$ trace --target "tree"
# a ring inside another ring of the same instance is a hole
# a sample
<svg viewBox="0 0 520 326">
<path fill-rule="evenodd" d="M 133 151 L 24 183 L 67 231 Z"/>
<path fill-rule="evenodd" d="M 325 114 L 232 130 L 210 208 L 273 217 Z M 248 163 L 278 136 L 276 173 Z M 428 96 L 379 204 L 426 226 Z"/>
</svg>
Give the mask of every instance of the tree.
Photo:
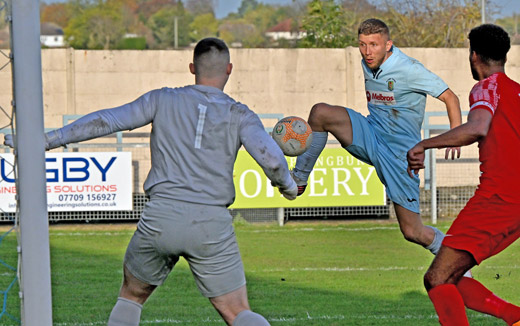
<svg viewBox="0 0 520 326">
<path fill-rule="evenodd" d="M 180 4 L 182 7 L 182 2 L 175 0 L 139 0 L 139 5 L 136 11 L 136 13 L 141 21 L 146 23 L 154 14 L 161 10 L 165 10 L 175 8 Z"/>
<path fill-rule="evenodd" d="M 154 38 L 157 43 L 156 47 L 162 49 L 173 48 L 175 44 L 175 17 L 177 17 L 177 29 L 178 45 L 182 47 L 190 45 L 189 26 L 193 19 L 191 15 L 186 10 L 180 1 L 176 6 L 159 10 L 149 18 L 147 25 L 151 30 Z"/>
<path fill-rule="evenodd" d="M 245 47 L 255 47 L 255 45 L 263 42 L 263 39 L 259 35 L 254 25 L 249 23 L 242 19 L 235 19 L 231 20 L 227 20 L 219 26 L 219 35 L 225 42 L 229 44 L 238 43 Z"/>
<path fill-rule="evenodd" d="M 71 46 L 75 48 L 102 49 L 110 49 L 115 47 L 119 43 L 125 32 L 119 6 L 112 3 L 104 3 L 100 1 L 95 5 L 88 6 L 77 15 L 70 19 L 68 26 L 64 30 L 66 39 Z"/>
<path fill-rule="evenodd" d="M 301 46 L 305 47 L 328 48 L 332 48 L 345 47 L 356 43 L 357 36 L 346 28 L 353 19 L 352 15 L 347 15 L 340 5 L 336 4 L 334 0 L 311 0 L 307 6 L 307 12 L 303 19 L 302 29 L 306 32 L 306 36 L 301 42 Z"/>
<path fill-rule="evenodd" d="M 513 14 L 512 16 L 499 19 L 496 23 L 505 29 L 509 34 L 510 35 L 512 44 L 520 44 L 520 15 L 516 14 Z"/>
<path fill-rule="evenodd" d="M 481 18 L 480 4 L 471 0 L 466 0 L 462 3 L 458 0 L 419 0 L 413 1 L 385 0 L 387 11 L 385 15 L 387 23 L 391 30 L 392 38 L 397 45 L 403 47 L 461 47 L 465 46 L 469 30 L 480 22 Z M 434 25 L 435 31 L 431 32 Z"/>
<path fill-rule="evenodd" d="M 108 2 L 112 3 L 115 7 L 119 8 L 123 24 L 127 33 L 137 33 L 140 29 L 141 23 L 137 15 L 137 11 L 139 7 L 139 3 L 135 0 L 108 0 Z"/>
<path fill-rule="evenodd" d="M 207 37 L 216 37 L 218 33 L 219 22 L 212 13 L 207 13 L 195 17 L 189 26 L 191 32 L 189 33 L 191 41 L 196 42 L 201 39 Z"/>
<path fill-rule="evenodd" d="M 274 46 L 266 35 L 268 29 L 289 18 L 293 19 L 295 31 L 299 29 L 299 19 L 301 12 L 298 10 L 296 2 L 289 6 L 281 6 L 264 4 L 254 0 L 242 0 L 238 13 L 232 13 L 220 21 L 219 32 L 219 36 L 229 43 L 240 44 L 245 47 L 257 47 Z M 291 43 L 287 42 L 283 45 L 290 46 L 294 46 L 294 42 Z M 278 42 L 275 46 L 281 46 Z"/>
<path fill-rule="evenodd" d="M 273 25 L 275 25 L 280 17 L 277 14 L 277 10 L 273 6 L 261 4 L 250 10 L 249 10 L 243 15 L 243 19 L 248 22 L 253 24 L 257 29 L 258 31 L 263 32 Z"/>
<path fill-rule="evenodd" d="M 142 4 L 143 0 L 105 0 L 119 7 L 120 13 L 125 31 L 125 35 L 123 39 L 122 38 L 117 46 L 118 49 L 142 49 L 154 47 L 156 44 L 150 29 L 141 18 L 142 16 L 139 10 L 142 9 Z M 172 6 L 171 2 L 167 2 L 164 6 Z"/>
<path fill-rule="evenodd" d="M 249 9 L 244 13 L 242 17 L 238 15 L 231 15 L 222 21 L 219 30 L 220 36 L 227 41 L 240 43 L 245 47 L 261 47 L 268 44 L 268 40 L 265 34 L 266 30 L 271 26 L 275 25 L 279 16 L 276 9 L 272 6 L 262 4 L 250 5 Z"/>
<path fill-rule="evenodd" d="M 240 7 L 238 9 L 238 13 L 240 17 L 243 17 L 247 12 L 251 10 L 255 10 L 258 6 L 259 4 L 257 0 L 242 0 Z"/>
<path fill-rule="evenodd" d="M 72 17 L 71 7 L 66 3 L 53 3 L 48 5 L 43 3 L 41 7 L 40 20 L 42 23 L 46 22 L 50 23 L 54 23 L 58 25 L 63 28 L 67 26 L 69 21 Z"/>
<path fill-rule="evenodd" d="M 356 13 L 361 13 L 365 15 L 369 14 L 378 13 L 377 6 L 371 3 L 366 0 L 343 0 L 341 1 L 340 2 L 341 6 L 346 10 Z"/>
<path fill-rule="evenodd" d="M 194 16 L 196 16 L 206 14 L 215 14 L 215 4 L 216 0 L 186 0 L 186 9 Z"/>
</svg>

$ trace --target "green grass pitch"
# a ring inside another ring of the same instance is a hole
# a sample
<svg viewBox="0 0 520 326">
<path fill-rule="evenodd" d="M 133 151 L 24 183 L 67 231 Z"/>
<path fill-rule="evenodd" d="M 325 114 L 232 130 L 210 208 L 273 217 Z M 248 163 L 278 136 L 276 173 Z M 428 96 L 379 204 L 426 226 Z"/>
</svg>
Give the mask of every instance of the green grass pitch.
<svg viewBox="0 0 520 326">
<path fill-rule="evenodd" d="M 404 240 L 395 221 L 353 221 L 349 222 L 289 223 L 283 227 L 272 224 L 235 224 L 238 240 L 246 271 L 250 303 L 253 309 L 266 317 L 272 325 L 338 326 L 343 325 L 438 325 L 435 312 L 422 285 L 422 277 L 433 256 L 425 250 Z M 122 278 L 122 260 L 126 246 L 135 228 L 135 224 L 51 225 L 50 232 L 52 289 L 53 293 L 53 317 L 55 326 L 73 326 L 104 325 L 115 302 Z M 208 301 L 199 294 L 185 260 L 181 260 L 164 285 L 157 290 L 145 305 L 142 314 L 141 325 L 225 325 Z M 473 270 L 474 276 L 498 295 L 519 304 L 518 286 L 520 279 L 520 266 L 517 258 L 520 253 L 520 247 L 516 244 Z M 16 267 L 16 238 L 14 234 L 6 237 L 0 245 L 0 258 Z M 506 325 L 502 321 L 468 310 L 471 325 Z M 8 293 L 7 312 L 20 317 L 18 291 L 16 287 Z M 15 274 L 0 266 L 0 289 L 4 289 Z M 17 325 L 5 316 L 0 319 L 0 325 Z M 437 226 L 445 232 L 450 222 L 442 222 Z"/>
</svg>

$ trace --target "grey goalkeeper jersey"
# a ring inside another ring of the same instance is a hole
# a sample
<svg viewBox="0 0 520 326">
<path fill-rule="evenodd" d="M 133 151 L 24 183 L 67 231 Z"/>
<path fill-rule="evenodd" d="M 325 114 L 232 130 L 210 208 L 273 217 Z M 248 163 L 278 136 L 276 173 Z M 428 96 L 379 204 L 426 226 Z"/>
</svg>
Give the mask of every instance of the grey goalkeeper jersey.
<svg viewBox="0 0 520 326">
<path fill-rule="evenodd" d="M 233 203 L 235 195 L 233 180 L 233 169 L 238 150 L 243 145 L 261 167 L 274 186 L 278 186 L 282 190 L 295 189 L 296 185 L 290 176 L 287 164 L 283 154 L 271 137 L 266 133 L 259 117 L 245 105 L 237 102 L 217 88 L 200 85 L 193 85 L 180 88 L 164 88 L 151 91 L 143 95 L 133 102 L 114 108 L 97 111 L 89 114 L 62 128 L 46 133 L 46 145 L 48 150 L 70 143 L 78 142 L 125 130 L 131 130 L 152 123 L 152 129 L 150 138 L 151 168 L 143 188 L 149 195 L 203 204 L 228 206 Z"/>
</svg>

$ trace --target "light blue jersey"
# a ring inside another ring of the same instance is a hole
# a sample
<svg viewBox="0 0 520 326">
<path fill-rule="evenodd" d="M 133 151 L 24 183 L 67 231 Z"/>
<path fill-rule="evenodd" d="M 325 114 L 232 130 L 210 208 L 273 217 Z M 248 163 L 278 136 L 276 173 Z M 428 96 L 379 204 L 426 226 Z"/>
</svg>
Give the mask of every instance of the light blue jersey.
<svg viewBox="0 0 520 326">
<path fill-rule="evenodd" d="M 362 60 L 369 113 L 368 120 L 374 127 L 377 135 L 381 137 L 380 141 L 386 143 L 391 151 L 399 158 L 406 158 L 407 151 L 421 139 L 421 127 L 424 116 L 427 94 L 438 98 L 449 86 L 440 78 L 428 70 L 418 61 L 407 56 L 394 45 L 391 56 L 386 59 L 377 71 L 372 71 Z"/>
<path fill-rule="evenodd" d="M 419 177 L 410 178 L 407 172 L 407 162 L 406 157 L 407 151 L 421 139 L 421 127 L 424 116 L 427 94 L 437 98 L 449 87 L 437 76 L 428 70 L 418 61 L 407 56 L 394 46 L 392 55 L 386 59 L 377 71 L 372 71 L 362 60 L 362 66 L 364 71 L 366 95 L 370 114 L 366 117 L 350 109 L 347 109 L 352 124 L 353 138 L 352 145 L 345 147 L 352 155 L 365 162 L 374 166 L 379 178 L 385 185 L 388 196 L 392 201 L 413 212 L 419 213 Z"/>
<path fill-rule="evenodd" d="M 391 54 L 381 65 L 377 71 L 372 71 L 362 60 L 369 113 L 367 117 L 349 108 L 345 108 L 350 118 L 353 138 L 351 144 L 345 147 L 348 152 L 358 159 L 374 167 L 379 178 L 386 187 L 387 194 L 391 201 L 415 213 L 420 213 L 419 198 L 419 187 L 420 181 L 418 177 L 410 178 L 407 171 L 407 162 L 406 157 L 407 151 L 421 139 L 421 128 L 424 116 L 427 95 L 438 97 L 449 88 L 445 82 L 428 70 L 418 61 L 407 56 L 394 46 Z M 296 178 L 306 181 L 314 165 L 319 154 L 326 144 L 326 136 L 319 137 L 317 132 L 309 151 L 298 157 L 293 173 Z"/>
</svg>

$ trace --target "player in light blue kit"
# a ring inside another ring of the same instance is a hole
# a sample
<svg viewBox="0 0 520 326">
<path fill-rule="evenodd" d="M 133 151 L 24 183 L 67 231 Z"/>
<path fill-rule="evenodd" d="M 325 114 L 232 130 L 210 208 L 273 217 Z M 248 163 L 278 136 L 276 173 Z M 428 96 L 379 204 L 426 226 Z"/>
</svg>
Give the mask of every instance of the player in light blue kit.
<svg viewBox="0 0 520 326">
<path fill-rule="evenodd" d="M 298 157 L 292 174 L 299 187 L 299 195 L 304 191 L 310 174 L 318 157 L 326 145 L 328 133 L 332 134 L 348 152 L 362 161 L 374 166 L 378 176 L 386 188 L 388 196 L 393 203 L 401 231 L 407 240 L 422 245 L 435 254 L 439 250 L 444 234 L 436 228 L 424 225 L 419 214 L 419 177 L 412 179 L 408 176 L 406 155 L 408 150 L 421 139 L 421 128 L 425 110 L 426 98 L 428 94 L 444 102 L 452 129 L 461 124 L 460 104 L 457 97 L 440 78 L 428 70 L 418 61 L 405 55 L 391 41 L 388 27 L 381 20 L 369 19 L 361 23 L 358 32 L 359 48 L 361 52 L 369 114 L 366 118 L 352 109 L 320 103 L 313 106 L 308 121 L 313 131 L 313 139 L 310 150 Z M 460 148 L 452 148 L 446 150 L 446 159 L 451 154 L 452 158 L 460 156 Z"/>
<path fill-rule="evenodd" d="M 280 149 L 265 130 L 258 116 L 245 105 L 238 103 L 223 92 L 232 69 L 228 48 L 224 42 L 215 38 L 202 39 L 196 46 L 190 70 L 195 76 L 196 84 L 179 88 L 164 88 L 151 91 L 132 102 L 119 107 L 93 112 L 62 128 L 45 134 L 47 150 L 70 143 L 82 141 L 124 130 L 130 130 L 152 123 L 150 142 L 152 168 L 143 186 L 150 199 L 144 209 L 136 231 L 129 244 L 124 258 L 124 278 L 117 302 L 109 316 L 108 326 L 139 326 L 142 306 L 158 285 L 162 284 L 181 256 L 187 260 L 200 292 L 207 297 L 229 326 L 265 326 L 269 324 L 265 318 L 251 311 L 248 302 L 245 275 L 232 224 L 232 218 L 227 209 L 234 199 L 233 169 L 238 150 L 242 145 L 260 165 L 267 176 L 287 199 L 296 199 L 297 187 L 290 175 L 286 160 Z M 13 147 L 13 137 L 7 134 L 3 144 Z"/>
</svg>

